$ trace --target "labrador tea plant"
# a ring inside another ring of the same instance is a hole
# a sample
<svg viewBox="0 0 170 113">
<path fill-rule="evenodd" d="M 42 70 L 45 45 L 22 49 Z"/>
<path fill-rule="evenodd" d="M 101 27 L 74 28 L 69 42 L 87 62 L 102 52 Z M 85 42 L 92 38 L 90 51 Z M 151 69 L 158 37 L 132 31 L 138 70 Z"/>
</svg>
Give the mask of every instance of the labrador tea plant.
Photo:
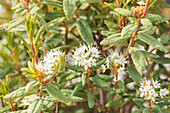
<svg viewBox="0 0 170 113">
<path fill-rule="evenodd" d="M 0 112 L 3 113 L 169 113 L 170 111 L 170 75 L 169 67 L 170 59 L 169 49 L 170 51 L 169 18 L 162 17 L 161 13 L 164 8 L 170 8 L 169 4 L 161 0 L 143 0 L 139 1 L 135 0 L 0 0 L 1 11 L 0 20 L 0 101 Z"/>
</svg>

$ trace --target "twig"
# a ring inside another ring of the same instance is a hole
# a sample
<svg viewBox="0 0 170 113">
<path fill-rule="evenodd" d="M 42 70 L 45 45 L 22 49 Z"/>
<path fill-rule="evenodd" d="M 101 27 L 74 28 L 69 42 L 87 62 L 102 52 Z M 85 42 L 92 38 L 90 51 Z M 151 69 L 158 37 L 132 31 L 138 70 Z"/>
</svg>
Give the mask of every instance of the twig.
<svg viewBox="0 0 170 113">
<path fill-rule="evenodd" d="M 132 48 L 133 42 L 134 44 L 135 37 L 137 33 L 137 32 L 138 31 L 134 32 L 131 38 L 130 44 L 129 45 L 126 51 L 125 57 L 126 59 L 129 54 L 129 50 L 131 46 Z"/>
<path fill-rule="evenodd" d="M 59 106 L 60 102 L 59 101 L 56 105 L 56 112 L 54 113 L 59 113 Z"/>
<path fill-rule="evenodd" d="M 1 101 L 2 107 L 5 107 L 2 96 L 1 99 L 0 97 Z"/>
<path fill-rule="evenodd" d="M 76 7 L 75 9 L 75 14 L 77 18 L 80 18 Z"/>
</svg>

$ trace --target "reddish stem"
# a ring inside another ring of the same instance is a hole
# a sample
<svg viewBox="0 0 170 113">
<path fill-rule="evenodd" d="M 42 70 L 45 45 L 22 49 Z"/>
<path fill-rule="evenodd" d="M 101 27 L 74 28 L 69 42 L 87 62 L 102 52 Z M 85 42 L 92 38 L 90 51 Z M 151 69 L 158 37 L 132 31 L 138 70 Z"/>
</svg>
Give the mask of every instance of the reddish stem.
<svg viewBox="0 0 170 113">
<path fill-rule="evenodd" d="M 1 98 L 1 101 L 2 107 L 5 107 L 2 96 Z"/>
<path fill-rule="evenodd" d="M 32 51 L 36 64 L 38 64 L 37 56 L 35 54 L 35 50 L 33 44 L 31 42 L 31 47 Z"/>
</svg>

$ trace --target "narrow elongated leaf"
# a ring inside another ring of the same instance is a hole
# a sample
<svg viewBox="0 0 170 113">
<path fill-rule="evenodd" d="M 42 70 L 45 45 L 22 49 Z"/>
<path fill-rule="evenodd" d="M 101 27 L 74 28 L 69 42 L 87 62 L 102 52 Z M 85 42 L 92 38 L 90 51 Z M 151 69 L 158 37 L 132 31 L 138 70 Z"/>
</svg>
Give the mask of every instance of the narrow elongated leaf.
<svg viewBox="0 0 170 113">
<path fill-rule="evenodd" d="M 140 113 L 144 110 L 143 109 L 139 109 L 132 112 L 133 113 Z"/>
<path fill-rule="evenodd" d="M 169 42 L 170 40 L 170 35 L 167 33 L 163 33 L 165 34 L 162 34 L 160 38 L 161 38 L 161 41 L 159 41 L 163 44 L 165 44 Z"/>
<path fill-rule="evenodd" d="M 28 112 L 27 108 L 26 110 L 21 110 L 10 112 L 11 113 L 28 113 Z"/>
<path fill-rule="evenodd" d="M 0 109 L 0 113 L 4 113 L 10 110 L 11 109 L 10 106 L 6 106 L 6 107 Z"/>
<path fill-rule="evenodd" d="M 110 103 L 106 104 L 106 108 L 108 106 L 110 106 L 110 108 L 119 108 L 120 107 L 129 101 L 132 97 L 130 95 L 128 98 L 124 97 L 121 98 L 112 102 L 108 102 Z"/>
<path fill-rule="evenodd" d="M 49 84 L 47 87 L 47 92 L 52 96 L 61 102 L 65 103 L 66 105 L 68 101 L 61 91 L 54 85 L 53 84 Z"/>
<path fill-rule="evenodd" d="M 91 76 L 90 80 L 99 85 L 102 87 L 109 87 L 109 85 L 104 81 L 96 76 L 92 77 Z"/>
<path fill-rule="evenodd" d="M 142 21 L 141 22 L 144 27 L 149 29 L 153 27 L 153 24 L 152 23 L 149 19 L 145 18 L 140 20 Z"/>
<path fill-rule="evenodd" d="M 101 0 L 76 0 L 76 3 L 93 3 L 103 1 Z"/>
<path fill-rule="evenodd" d="M 9 30 L 16 27 L 20 25 L 24 22 L 24 18 L 18 18 L 14 20 L 9 23 L 8 26 L 6 30 Z"/>
<path fill-rule="evenodd" d="M 37 81 L 31 81 L 33 82 L 29 82 L 26 86 L 25 90 L 27 91 L 25 92 L 37 92 L 40 86 L 40 83 Z"/>
<path fill-rule="evenodd" d="M 91 108 L 93 108 L 95 104 L 95 102 L 93 92 L 94 91 L 90 90 L 87 92 L 88 102 L 88 106 Z"/>
<path fill-rule="evenodd" d="M 12 71 L 12 68 L 11 67 L 7 67 L 7 68 L 0 72 L 0 79 L 3 79 L 5 76 L 6 75 Z"/>
<path fill-rule="evenodd" d="M 65 20 L 65 17 L 58 17 L 58 18 L 53 20 L 48 23 L 47 22 L 48 29 L 51 29 L 55 27 L 61 23 Z"/>
<path fill-rule="evenodd" d="M 67 19 L 69 20 L 73 20 L 72 19 L 75 14 L 75 5 L 76 7 L 75 2 L 74 0 L 63 0 L 63 9 Z"/>
<path fill-rule="evenodd" d="M 29 106 L 28 113 L 40 113 L 43 107 L 43 101 L 44 100 L 40 99 L 41 100 L 37 99 Z"/>
<path fill-rule="evenodd" d="M 148 14 L 144 17 L 146 18 L 152 21 L 152 22 L 161 21 L 162 21 L 162 17 L 160 15 L 154 14 Z"/>
<path fill-rule="evenodd" d="M 158 63 L 167 64 L 169 64 L 170 62 L 170 58 L 165 57 L 163 58 L 153 58 L 154 61 Z"/>
<path fill-rule="evenodd" d="M 129 35 L 133 33 L 138 30 L 138 26 L 133 24 L 130 24 L 128 25 L 122 29 L 121 36 L 122 37 Z"/>
<path fill-rule="evenodd" d="M 85 71 L 82 75 L 82 85 L 83 87 L 86 83 L 87 77 L 88 77 L 88 73 L 85 73 Z"/>
<path fill-rule="evenodd" d="M 86 21 L 85 21 L 81 19 L 77 19 L 77 27 L 80 34 L 83 40 L 88 43 L 93 43 L 93 36 L 91 30 L 91 29 Z"/>
<path fill-rule="evenodd" d="M 18 98 L 21 97 L 19 98 L 33 94 L 29 92 L 26 92 L 24 86 L 23 88 L 19 88 L 19 89 L 12 92 L 11 93 L 4 96 L 5 99 L 11 99 Z"/>
<path fill-rule="evenodd" d="M 128 35 L 127 37 L 120 37 L 110 38 L 106 38 L 99 43 L 102 45 L 106 45 L 117 44 L 124 41 L 129 39 Z"/>
<path fill-rule="evenodd" d="M 114 11 L 114 9 L 117 7 L 111 3 L 104 2 L 104 4 L 105 4 L 111 9 Z"/>
<path fill-rule="evenodd" d="M 115 8 L 114 11 L 124 16 L 129 16 L 127 17 L 132 16 L 131 11 L 127 9 L 119 8 Z"/>
<path fill-rule="evenodd" d="M 159 55 L 158 55 L 148 52 L 141 50 L 142 54 L 146 57 L 155 58 L 159 58 Z"/>
<path fill-rule="evenodd" d="M 165 50 L 164 46 L 153 37 L 147 34 L 139 34 L 138 37 L 140 40 L 155 48 L 160 50 L 161 51 L 165 51 Z"/>
<path fill-rule="evenodd" d="M 129 52 L 130 52 L 133 62 L 140 70 L 144 71 L 146 67 L 145 60 L 144 56 L 140 50 L 134 47 L 131 47 Z"/>
<path fill-rule="evenodd" d="M 107 26 L 109 29 L 110 30 L 112 30 L 116 28 L 115 26 L 118 25 L 112 21 L 106 20 L 104 20 L 104 22 Z"/>
<path fill-rule="evenodd" d="M 120 81 L 117 81 L 117 83 L 120 89 L 124 92 L 125 92 L 125 87 L 122 81 L 118 80 Z"/>
<path fill-rule="evenodd" d="M 140 98 L 133 98 L 133 100 L 136 104 L 137 106 L 141 108 L 145 108 L 143 104 L 144 101 L 145 103 L 145 100 Z"/>
<path fill-rule="evenodd" d="M 147 34 L 151 35 L 152 34 L 156 31 L 157 27 L 155 26 L 152 27 L 148 29 L 149 28 L 147 28 L 143 30 L 137 32 L 140 34 Z"/>
<path fill-rule="evenodd" d="M 136 83 L 139 84 L 142 78 L 142 76 L 140 74 L 133 65 L 130 64 L 130 66 L 129 64 L 127 69 L 129 74 Z"/>
</svg>

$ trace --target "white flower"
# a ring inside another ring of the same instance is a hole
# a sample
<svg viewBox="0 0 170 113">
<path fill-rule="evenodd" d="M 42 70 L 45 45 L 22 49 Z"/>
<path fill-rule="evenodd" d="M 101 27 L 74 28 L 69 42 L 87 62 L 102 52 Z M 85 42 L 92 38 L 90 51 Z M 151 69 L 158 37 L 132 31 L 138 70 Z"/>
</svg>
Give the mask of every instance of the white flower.
<svg viewBox="0 0 170 113">
<path fill-rule="evenodd" d="M 26 98 L 24 96 L 24 98 L 21 102 L 25 105 L 30 105 L 30 104 Z"/>
<path fill-rule="evenodd" d="M 145 93 L 145 99 L 147 100 L 151 100 L 149 101 L 155 102 L 155 99 L 158 95 L 153 88 L 152 90 L 148 91 L 146 95 Z"/>
<path fill-rule="evenodd" d="M 145 5 L 145 2 L 142 0 L 137 2 L 136 3 L 140 5 Z"/>
<path fill-rule="evenodd" d="M 91 45 L 85 46 L 87 45 L 81 45 L 80 47 L 75 49 L 75 51 L 73 51 L 73 54 L 71 60 L 72 64 L 80 66 L 82 66 L 84 70 L 87 70 L 93 67 L 94 66 L 96 66 L 97 58 L 98 60 L 100 52 L 96 47 L 92 47 Z"/>
<path fill-rule="evenodd" d="M 153 83 L 154 88 L 160 88 L 161 84 L 157 82 L 159 81 L 155 80 L 157 81 L 152 80 L 152 85 Z"/>
<path fill-rule="evenodd" d="M 166 90 L 167 90 L 165 87 L 164 89 L 160 89 L 160 93 L 159 93 L 161 97 L 162 98 L 164 98 L 162 97 L 166 95 Z"/>
<path fill-rule="evenodd" d="M 53 72 L 53 71 L 58 64 L 60 60 L 60 56 L 64 54 L 62 52 L 57 50 L 58 51 L 52 50 L 48 52 L 46 52 L 48 53 L 44 55 L 43 60 L 42 60 L 35 66 L 37 70 L 41 71 L 39 72 L 43 74 L 44 73 L 46 75 L 52 74 Z"/>
<path fill-rule="evenodd" d="M 102 70 L 103 74 L 106 70 L 106 69 L 105 65 L 101 65 L 101 67 L 103 71 Z"/>
<path fill-rule="evenodd" d="M 125 75 L 125 70 L 124 72 L 125 68 L 124 67 L 120 67 L 117 71 L 118 72 L 118 76 L 123 76 L 124 73 Z"/>
</svg>

